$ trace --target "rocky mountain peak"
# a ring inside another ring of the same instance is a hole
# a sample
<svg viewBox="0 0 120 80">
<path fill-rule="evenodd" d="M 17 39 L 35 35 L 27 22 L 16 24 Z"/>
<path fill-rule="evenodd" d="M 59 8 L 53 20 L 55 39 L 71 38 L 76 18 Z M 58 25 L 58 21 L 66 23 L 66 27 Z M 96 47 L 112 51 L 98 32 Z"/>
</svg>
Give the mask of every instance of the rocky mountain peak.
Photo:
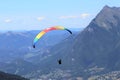
<svg viewBox="0 0 120 80">
<path fill-rule="evenodd" d="M 120 22 L 120 7 L 110 7 L 106 5 L 106 6 L 103 7 L 103 8 L 98 14 L 91 22 L 85 30 L 90 31 L 88 32 L 95 31 L 95 30 L 99 28 L 96 28 L 99 27 L 101 29 L 103 29 L 107 31 L 111 32 L 115 31 L 113 32 L 120 32 L 120 26 L 119 28 Z"/>
</svg>

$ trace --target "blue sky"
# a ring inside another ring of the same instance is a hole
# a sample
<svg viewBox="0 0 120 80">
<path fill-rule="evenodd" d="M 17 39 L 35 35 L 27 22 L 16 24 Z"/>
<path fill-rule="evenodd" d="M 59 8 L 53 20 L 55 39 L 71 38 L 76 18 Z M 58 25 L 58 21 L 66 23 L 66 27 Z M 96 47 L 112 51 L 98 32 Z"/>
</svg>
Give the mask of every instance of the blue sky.
<svg viewBox="0 0 120 80">
<path fill-rule="evenodd" d="M 90 22 L 99 12 L 105 5 L 107 5 L 111 7 L 116 6 L 116 7 L 120 7 L 120 1 L 118 0 L 1 0 L 0 3 L 0 30 L 37 30 L 42 29 L 44 28 L 53 26 L 58 25 L 64 26 L 68 28 L 83 28 L 87 26 Z"/>
</svg>

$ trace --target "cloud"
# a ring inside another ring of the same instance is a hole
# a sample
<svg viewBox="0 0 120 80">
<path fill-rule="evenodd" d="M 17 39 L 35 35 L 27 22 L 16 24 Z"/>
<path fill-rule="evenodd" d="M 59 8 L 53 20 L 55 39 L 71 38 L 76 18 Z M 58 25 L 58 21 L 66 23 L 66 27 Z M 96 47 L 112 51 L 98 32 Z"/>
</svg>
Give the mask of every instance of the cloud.
<svg viewBox="0 0 120 80">
<path fill-rule="evenodd" d="M 37 17 L 37 20 L 40 21 L 44 20 L 46 18 L 44 17 Z"/>
<path fill-rule="evenodd" d="M 7 23 L 13 22 L 12 21 L 11 19 L 7 19 L 3 21 Z"/>
<path fill-rule="evenodd" d="M 84 19 L 90 16 L 90 14 L 88 13 L 84 13 L 79 16 Z"/>
<path fill-rule="evenodd" d="M 77 15 L 65 16 L 60 16 L 59 19 L 72 19 L 79 18 L 84 19 L 90 16 L 90 14 L 88 13 L 83 13 L 79 15 Z"/>
</svg>

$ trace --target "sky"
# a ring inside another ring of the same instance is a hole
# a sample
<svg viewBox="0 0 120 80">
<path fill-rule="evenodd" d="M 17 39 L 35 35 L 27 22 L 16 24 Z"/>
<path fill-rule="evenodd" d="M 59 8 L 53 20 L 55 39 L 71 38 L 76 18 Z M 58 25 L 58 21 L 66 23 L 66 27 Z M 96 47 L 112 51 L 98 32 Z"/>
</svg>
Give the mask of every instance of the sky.
<svg viewBox="0 0 120 80">
<path fill-rule="evenodd" d="M 120 7 L 120 0 L 0 0 L 0 31 L 5 30 L 9 31 L 12 30 L 38 30 L 53 26 L 58 25 L 65 26 L 63 27 L 70 28 L 85 28 L 90 22 L 100 11 L 105 5 L 107 5 L 111 7 L 116 6 L 116 7 Z"/>
</svg>

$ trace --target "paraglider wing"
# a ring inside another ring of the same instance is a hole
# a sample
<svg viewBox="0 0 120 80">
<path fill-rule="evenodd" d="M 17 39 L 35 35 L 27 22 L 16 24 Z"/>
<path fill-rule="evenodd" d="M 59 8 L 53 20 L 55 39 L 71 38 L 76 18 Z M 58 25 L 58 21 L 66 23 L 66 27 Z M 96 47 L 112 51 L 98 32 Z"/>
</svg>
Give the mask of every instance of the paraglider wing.
<svg viewBox="0 0 120 80">
<path fill-rule="evenodd" d="M 71 34 L 73 33 L 68 29 L 64 29 L 66 30 Z"/>
<path fill-rule="evenodd" d="M 53 27 L 47 28 L 42 31 L 39 33 L 38 33 L 33 42 L 33 48 L 35 48 L 35 45 L 42 36 L 46 33 L 53 30 L 66 30 L 71 34 L 73 33 L 69 30 L 61 26 L 55 26 Z"/>
</svg>

